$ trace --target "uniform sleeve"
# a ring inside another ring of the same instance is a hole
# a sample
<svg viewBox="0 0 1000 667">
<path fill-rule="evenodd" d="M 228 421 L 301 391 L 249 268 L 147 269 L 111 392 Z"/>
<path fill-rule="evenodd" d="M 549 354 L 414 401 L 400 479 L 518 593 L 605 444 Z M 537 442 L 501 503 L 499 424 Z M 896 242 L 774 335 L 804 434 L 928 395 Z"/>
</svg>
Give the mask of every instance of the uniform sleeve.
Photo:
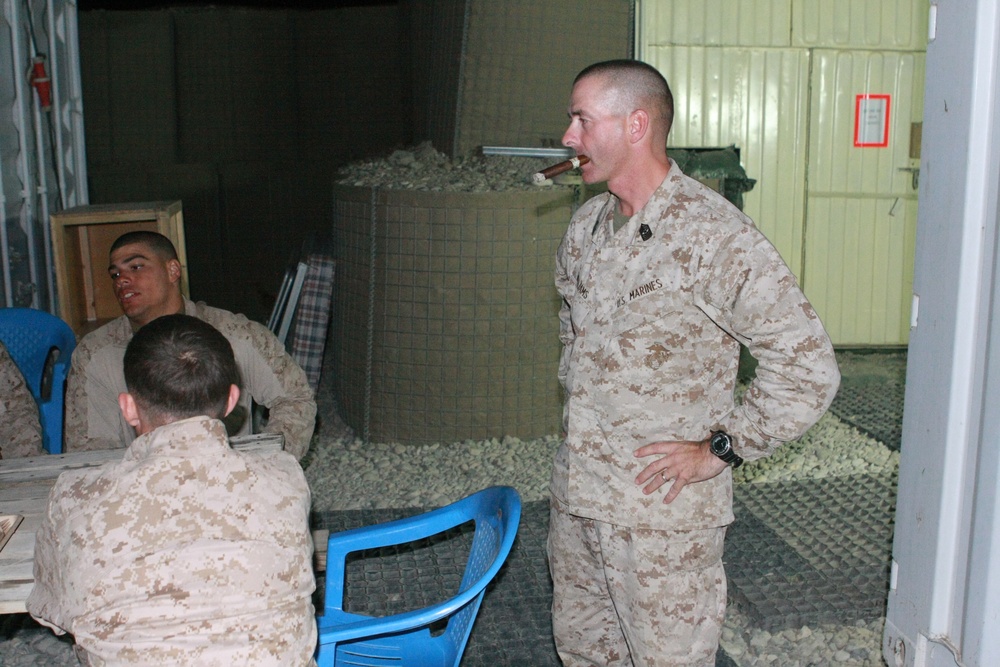
<svg viewBox="0 0 1000 667">
<path fill-rule="evenodd" d="M 712 261 L 711 275 L 702 308 L 715 322 L 747 347 L 758 363 L 755 376 L 739 404 L 714 427 L 735 436 L 737 453 L 750 461 L 768 455 L 782 443 L 799 437 L 819 419 L 829 407 L 839 386 L 840 374 L 831 342 L 818 316 L 800 289 L 795 278 L 771 244 L 755 228 L 748 226 L 724 243 Z"/>
<path fill-rule="evenodd" d="M 573 343 L 576 337 L 576 330 L 573 322 L 571 304 L 575 299 L 578 287 L 577 283 L 578 277 L 576 268 L 583 254 L 586 241 L 581 239 L 581 235 L 594 228 L 594 224 L 606 214 L 610 200 L 607 195 L 600 195 L 589 200 L 574 214 L 566 233 L 556 252 L 555 286 L 562 300 L 559 315 L 560 328 L 559 337 L 563 346 L 558 369 L 558 379 L 563 388 L 568 391 L 567 381 L 569 376 L 570 356 Z"/>
<path fill-rule="evenodd" d="M 250 321 L 248 347 L 240 364 L 244 386 L 257 403 L 270 409 L 265 432 L 283 434 L 285 443 L 285 450 L 294 455 L 296 459 L 301 459 L 308 450 L 315 426 L 316 406 L 314 395 L 304 372 L 287 353 L 279 341 L 265 326 Z"/>
<path fill-rule="evenodd" d="M 117 400 L 120 391 L 100 377 L 90 350 L 84 345 L 79 345 L 73 353 L 65 394 L 64 451 L 84 451 L 122 448 L 128 444 L 121 441 L 120 431 L 122 418 Z"/>
<path fill-rule="evenodd" d="M 0 343 L 0 458 L 9 458 L 42 455 L 42 434 L 38 406 L 30 392 L 20 371 L 6 349 Z"/>
<path fill-rule="evenodd" d="M 558 292 L 562 298 L 559 313 L 559 337 L 563 346 L 561 353 L 558 370 L 558 380 L 565 390 L 569 363 L 569 357 L 572 344 L 575 338 L 575 331 L 573 327 L 569 302 L 573 288 L 573 281 L 569 273 L 568 264 L 568 252 L 566 248 L 567 240 L 560 245 L 556 258 L 555 284 Z"/>
<path fill-rule="evenodd" d="M 33 570 L 34 585 L 26 601 L 26 608 L 30 615 L 40 623 L 54 630 L 57 635 L 61 635 L 70 630 L 72 619 L 71 613 L 64 608 L 65 594 L 63 574 L 71 564 L 60 559 L 62 552 L 57 535 L 58 526 L 62 523 L 62 514 L 55 500 L 58 496 L 58 481 L 50 496 L 45 516 L 36 534 Z"/>
</svg>

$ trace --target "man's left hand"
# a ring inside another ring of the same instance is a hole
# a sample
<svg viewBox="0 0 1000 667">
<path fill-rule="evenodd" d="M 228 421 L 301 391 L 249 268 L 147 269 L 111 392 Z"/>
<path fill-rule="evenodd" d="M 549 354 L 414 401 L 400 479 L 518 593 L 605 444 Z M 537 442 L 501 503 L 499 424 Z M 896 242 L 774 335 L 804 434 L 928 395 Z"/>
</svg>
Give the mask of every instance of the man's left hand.
<svg viewBox="0 0 1000 667">
<path fill-rule="evenodd" d="M 708 480 L 720 474 L 729 465 L 710 452 L 708 439 L 701 441 L 666 441 L 651 443 L 638 448 L 633 454 L 639 458 L 657 455 L 663 456 L 648 464 L 635 479 L 637 485 L 644 485 L 643 493 L 649 495 L 672 479 L 673 483 L 664 498 L 664 503 L 671 503 L 687 484 Z"/>
</svg>

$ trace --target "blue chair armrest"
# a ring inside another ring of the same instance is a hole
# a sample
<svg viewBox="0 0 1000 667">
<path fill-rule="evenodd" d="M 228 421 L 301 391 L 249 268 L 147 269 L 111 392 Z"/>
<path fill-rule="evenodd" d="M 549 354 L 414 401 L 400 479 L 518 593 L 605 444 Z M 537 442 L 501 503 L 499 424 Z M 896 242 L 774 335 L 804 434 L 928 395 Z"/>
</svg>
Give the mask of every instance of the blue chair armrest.
<svg viewBox="0 0 1000 667">
<path fill-rule="evenodd" d="M 436 605 L 388 616 L 367 617 L 338 610 L 329 610 L 317 618 L 320 645 L 342 642 L 360 638 L 391 634 L 429 625 L 450 616 L 463 607 L 476 601 L 483 593 L 487 583 L 492 579 L 492 574 L 481 583 L 456 596 Z"/>
</svg>

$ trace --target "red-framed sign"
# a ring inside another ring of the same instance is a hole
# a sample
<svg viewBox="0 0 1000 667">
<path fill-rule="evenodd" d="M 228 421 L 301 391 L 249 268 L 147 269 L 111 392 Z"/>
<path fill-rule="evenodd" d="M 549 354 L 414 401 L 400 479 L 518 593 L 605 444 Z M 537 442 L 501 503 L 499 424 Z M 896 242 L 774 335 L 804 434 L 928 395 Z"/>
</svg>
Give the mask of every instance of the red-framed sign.
<svg viewBox="0 0 1000 667">
<path fill-rule="evenodd" d="M 887 94 L 856 94 L 854 133 L 854 147 L 888 147 L 891 96 Z"/>
</svg>

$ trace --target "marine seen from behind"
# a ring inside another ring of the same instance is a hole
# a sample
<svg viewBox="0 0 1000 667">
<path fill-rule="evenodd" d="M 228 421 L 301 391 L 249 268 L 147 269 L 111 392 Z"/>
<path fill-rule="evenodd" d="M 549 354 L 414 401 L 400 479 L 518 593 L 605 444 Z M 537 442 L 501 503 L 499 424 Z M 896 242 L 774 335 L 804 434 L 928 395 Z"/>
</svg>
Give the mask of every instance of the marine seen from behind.
<svg viewBox="0 0 1000 667">
<path fill-rule="evenodd" d="M 317 637 L 311 596 L 316 586 L 312 568 L 313 544 L 308 524 L 310 492 L 299 463 L 288 451 L 242 452 L 231 450 L 222 420 L 240 401 L 239 373 L 230 341 L 209 324 L 190 315 L 165 315 L 146 324 L 132 337 L 124 354 L 125 391 L 116 398 L 120 412 L 137 436 L 124 452 L 121 462 L 63 473 L 55 483 L 35 546 L 34 586 L 25 605 L 33 617 L 59 634 L 72 634 L 83 665 L 311 665 Z"/>
</svg>

